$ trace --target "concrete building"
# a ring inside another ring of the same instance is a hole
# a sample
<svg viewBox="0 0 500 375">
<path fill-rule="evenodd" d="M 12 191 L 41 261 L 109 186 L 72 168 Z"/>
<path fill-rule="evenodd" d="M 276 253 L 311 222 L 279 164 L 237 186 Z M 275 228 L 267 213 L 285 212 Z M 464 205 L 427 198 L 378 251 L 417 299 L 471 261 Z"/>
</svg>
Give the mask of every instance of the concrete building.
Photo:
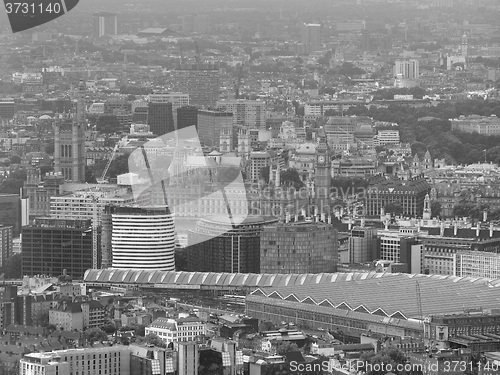
<svg viewBox="0 0 500 375">
<path fill-rule="evenodd" d="M 375 141 L 375 146 L 382 146 L 388 144 L 399 144 L 400 142 L 399 130 L 378 130 L 377 135 Z"/>
<path fill-rule="evenodd" d="M 199 354 L 198 345 L 194 342 L 180 342 L 178 345 L 179 367 L 179 375 L 198 375 Z"/>
<path fill-rule="evenodd" d="M 273 165 L 280 164 L 280 155 L 274 151 L 270 150 L 271 151 L 256 151 L 250 153 L 250 167 L 249 180 L 253 182 L 258 182 L 260 179 L 260 175 L 263 168 Z"/>
<path fill-rule="evenodd" d="M 184 106 L 177 108 L 177 124 L 176 129 L 182 129 L 191 126 L 195 126 L 198 130 L 198 109 L 193 106 Z"/>
<path fill-rule="evenodd" d="M 126 269 L 154 269 L 167 271 L 175 269 L 174 253 L 175 249 L 175 235 L 174 220 L 168 207 L 122 207 L 111 207 L 112 223 L 112 267 Z"/>
<path fill-rule="evenodd" d="M 265 128 L 266 124 L 266 103 L 262 101 L 254 100 L 236 99 L 238 100 L 225 100 L 217 102 L 217 108 L 223 111 L 233 113 L 233 122 L 235 126 L 250 128 Z"/>
<path fill-rule="evenodd" d="M 311 273 L 336 272 L 338 257 L 338 251 L 337 230 L 330 224 L 319 222 L 290 222 L 268 225 L 263 228 L 260 240 L 260 272 L 268 274 L 295 273 Z"/>
<path fill-rule="evenodd" d="M 383 230 L 378 232 L 379 242 L 379 254 L 378 258 L 384 261 L 388 261 L 396 264 L 401 263 L 406 264 L 406 272 L 411 273 L 422 273 L 424 268 L 424 247 L 417 237 L 418 233 L 416 228 L 400 228 L 400 231 Z"/>
</svg>

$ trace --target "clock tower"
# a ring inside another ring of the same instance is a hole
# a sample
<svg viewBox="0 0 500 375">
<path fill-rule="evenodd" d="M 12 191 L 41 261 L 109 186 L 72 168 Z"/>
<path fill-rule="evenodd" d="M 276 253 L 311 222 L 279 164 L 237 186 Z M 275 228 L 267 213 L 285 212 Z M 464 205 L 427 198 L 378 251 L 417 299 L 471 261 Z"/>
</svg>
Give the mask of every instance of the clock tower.
<svg viewBox="0 0 500 375">
<path fill-rule="evenodd" d="M 331 179 L 331 159 L 329 147 L 325 136 L 320 136 L 318 142 L 316 149 L 315 161 L 314 190 L 314 202 L 318 207 L 320 213 L 330 214 L 330 201 Z"/>
</svg>

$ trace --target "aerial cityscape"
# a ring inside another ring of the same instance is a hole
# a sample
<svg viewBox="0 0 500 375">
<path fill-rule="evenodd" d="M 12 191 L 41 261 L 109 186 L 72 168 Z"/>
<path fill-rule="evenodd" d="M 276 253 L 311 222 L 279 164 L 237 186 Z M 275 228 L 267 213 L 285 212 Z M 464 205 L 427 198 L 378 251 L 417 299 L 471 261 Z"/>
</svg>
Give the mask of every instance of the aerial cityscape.
<svg viewBox="0 0 500 375">
<path fill-rule="evenodd" d="M 0 375 L 499 375 L 500 369 L 500 2 L 496 0 L 197 0 L 28 0 L 19 4 L 5 0 L 0 10 Z M 40 11 L 40 17 L 22 15 Z"/>
</svg>

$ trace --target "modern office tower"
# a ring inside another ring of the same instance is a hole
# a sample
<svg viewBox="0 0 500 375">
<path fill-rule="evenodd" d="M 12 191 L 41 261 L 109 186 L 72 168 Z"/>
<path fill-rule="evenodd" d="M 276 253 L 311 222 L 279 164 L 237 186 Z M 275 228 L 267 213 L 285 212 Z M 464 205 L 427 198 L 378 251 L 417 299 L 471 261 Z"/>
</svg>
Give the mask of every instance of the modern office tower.
<svg viewBox="0 0 500 375">
<path fill-rule="evenodd" d="M 225 100 L 217 102 L 217 109 L 233 113 L 233 119 L 234 125 L 252 128 L 265 128 L 266 124 L 266 102 L 254 100 L 236 99 L 238 100 Z"/>
<path fill-rule="evenodd" d="M 260 272 L 273 274 L 292 273 L 296 274 L 311 273 L 336 272 L 338 260 L 338 231 L 330 224 L 319 222 L 302 222 L 301 221 L 269 225 L 262 229 L 260 247 Z"/>
<path fill-rule="evenodd" d="M 19 195 L 15 194 L 0 194 L 0 225 L 13 226 L 13 236 L 15 237 L 19 236 L 20 231 L 22 215 L 20 208 L 21 208 Z"/>
<path fill-rule="evenodd" d="M 171 271 L 175 270 L 174 254 L 175 250 L 175 241 L 174 220 L 168 207 L 162 206 L 152 207 L 112 207 L 112 267 L 123 269 L 150 269 L 166 271 Z"/>
<path fill-rule="evenodd" d="M 214 107 L 219 99 L 220 87 L 220 75 L 218 66 L 211 64 L 195 64 L 197 65 L 182 66 L 180 69 L 173 71 L 173 83 L 177 91 L 188 94 L 190 99 L 190 104 L 199 107 Z"/>
<path fill-rule="evenodd" d="M 118 28 L 117 15 L 113 13 L 105 12 L 100 12 L 92 14 L 93 30 L 93 38 L 99 38 L 103 36 L 110 35 L 118 35 Z"/>
<path fill-rule="evenodd" d="M 91 220 L 67 219 L 58 219 L 50 218 L 36 218 L 34 224 L 22 227 L 22 274 L 30 276 L 43 274 L 56 277 L 62 275 L 65 269 L 68 275 L 74 278 L 82 278 L 86 270 L 92 268 L 93 252 L 92 229 Z"/>
<path fill-rule="evenodd" d="M 131 375 L 130 366 L 130 360 L 131 352 L 128 346 L 109 346 L 104 347 L 96 347 L 60 350 L 49 352 L 25 354 L 20 361 L 20 374 L 43 374 L 50 375 L 81 374 L 89 373 L 105 375 L 112 375 L 116 374 L 125 375 Z"/>
<path fill-rule="evenodd" d="M 194 125 L 198 130 L 198 109 L 193 106 L 182 106 L 177 109 L 177 129 L 182 129 Z"/>
<path fill-rule="evenodd" d="M 220 111 L 206 110 L 198 110 L 198 135 L 201 143 L 205 146 L 219 146 L 220 141 L 221 129 L 229 126 L 233 127 L 233 113 Z"/>
<path fill-rule="evenodd" d="M 13 227 L 0 225 L 0 267 L 3 266 L 12 255 L 13 247 Z"/>
<path fill-rule="evenodd" d="M 147 122 L 150 127 L 150 131 L 157 136 L 161 136 L 175 130 L 173 110 L 172 109 L 172 103 L 168 102 L 148 102 L 148 118 Z"/>
<path fill-rule="evenodd" d="M 199 355 L 198 344 L 195 342 L 179 342 L 178 345 L 178 375 L 198 375 L 199 363 Z"/>
<path fill-rule="evenodd" d="M 376 258 L 378 242 L 377 235 L 377 229 L 369 227 L 354 227 L 351 232 L 351 235 L 349 236 L 348 251 L 349 256 L 348 263 L 353 263 L 362 264 L 371 262 Z"/>
<path fill-rule="evenodd" d="M 230 221 L 222 216 L 202 219 L 198 222 L 195 230 L 189 232 L 187 252 L 189 271 L 216 272 L 243 273 L 260 273 L 260 238 L 263 228 L 268 225 L 276 223 L 279 219 L 272 217 L 255 216 L 249 216 L 239 224 L 232 225 Z M 225 228 L 224 232 L 221 228 Z"/>
<path fill-rule="evenodd" d="M 320 50 L 321 50 L 321 24 L 304 24 L 302 28 L 301 35 L 302 42 L 305 46 L 307 54 Z"/>
<path fill-rule="evenodd" d="M 85 182 L 85 142 L 86 120 L 86 107 L 85 103 L 86 93 L 86 86 L 84 82 L 80 81 L 77 92 L 77 96 L 76 115 L 69 121 L 62 119 L 56 119 L 54 137 L 55 141 L 54 156 L 54 168 L 56 173 L 61 173 L 66 181 L 75 182 Z"/>
</svg>

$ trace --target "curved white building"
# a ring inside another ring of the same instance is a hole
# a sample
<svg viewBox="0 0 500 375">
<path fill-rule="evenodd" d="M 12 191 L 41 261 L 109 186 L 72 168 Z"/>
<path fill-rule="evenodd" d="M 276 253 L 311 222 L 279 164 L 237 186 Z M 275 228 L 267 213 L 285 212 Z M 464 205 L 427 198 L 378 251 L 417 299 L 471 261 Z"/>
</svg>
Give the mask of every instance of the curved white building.
<svg viewBox="0 0 500 375">
<path fill-rule="evenodd" d="M 166 206 L 160 207 L 112 207 L 112 267 L 120 269 L 137 269 L 170 271 L 175 270 L 175 263 L 174 259 L 175 245 L 174 219 Z"/>
</svg>

